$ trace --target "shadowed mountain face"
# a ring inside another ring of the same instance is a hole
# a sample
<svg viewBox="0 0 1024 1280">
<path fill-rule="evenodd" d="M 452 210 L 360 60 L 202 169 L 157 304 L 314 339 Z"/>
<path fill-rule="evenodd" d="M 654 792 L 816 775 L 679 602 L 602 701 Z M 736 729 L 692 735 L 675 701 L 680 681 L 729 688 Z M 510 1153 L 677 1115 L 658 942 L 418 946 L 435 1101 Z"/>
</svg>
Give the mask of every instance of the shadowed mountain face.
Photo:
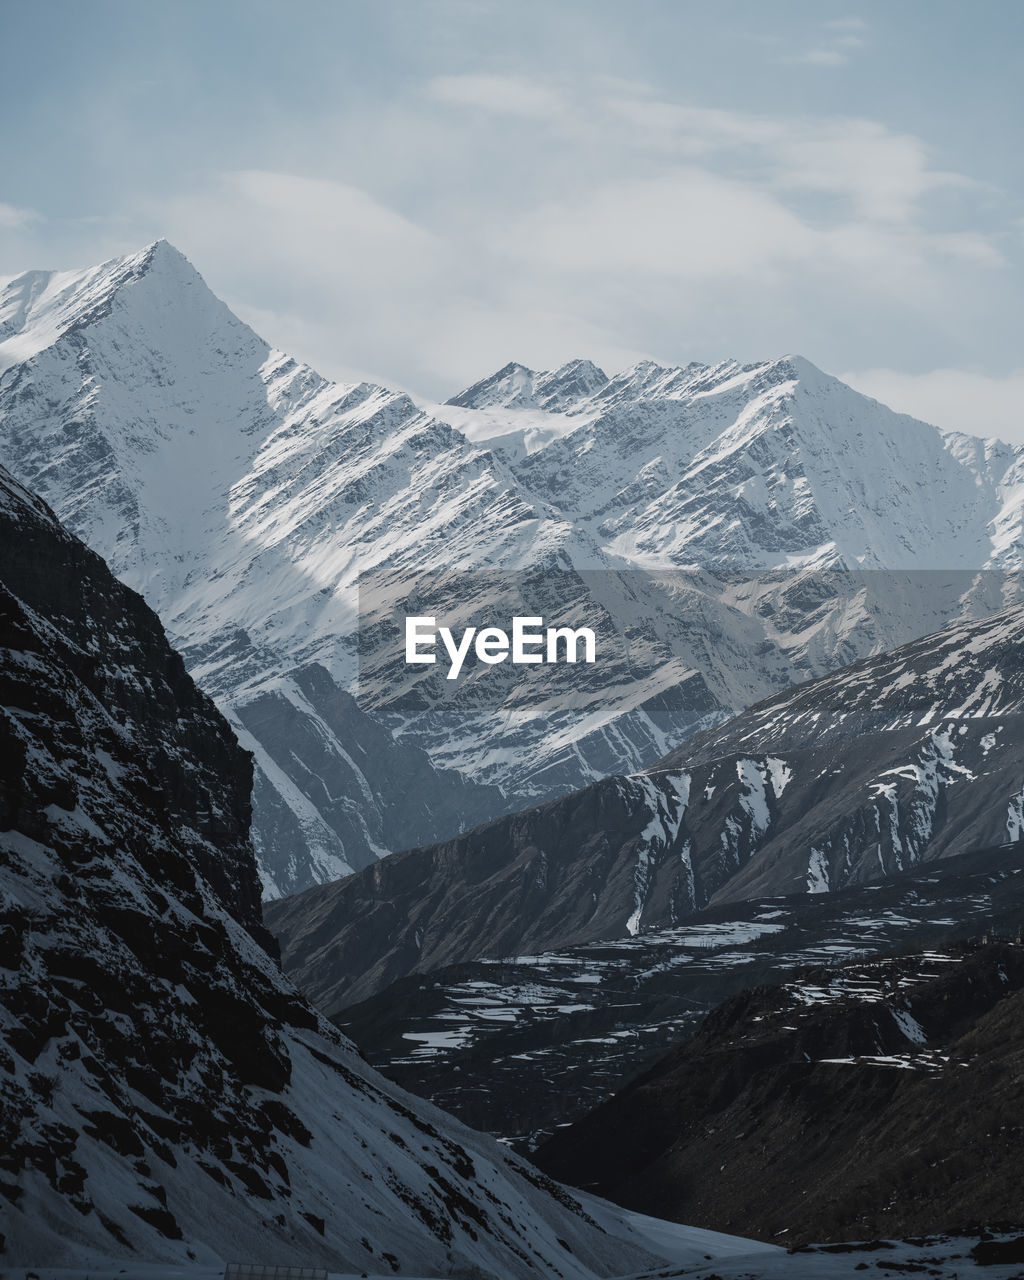
<svg viewBox="0 0 1024 1280">
<path fill-rule="evenodd" d="M 653 1261 L 620 1213 L 593 1201 L 587 1208 L 501 1148 L 384 1082 L 287 981 L 263 946 L 256 868 L 248 838 L 251 764 L 210 700 L 196 689 L 148 606 L 59 525 L 47 507 L 0 470 L 0 744 L 5 762 L 0 808 L 0 1252 L 4 1266 L 79 1265 L 99 1257 L 216 1265 L 218 1259 L 316 1263 L 336 1271 L 589 1277 L 635 1270 Z"/>
<path fill-rule="evenodd" d="M 1017 839 L 1024 831 L 1024 717 L 1024 609 L 1016 607 L 985 621 L 953 625 L 943 632 L 786 692 L 695 738 L 643 774 L 610 778 L 546 805 L 493 822 L 443 844 L 398 854 L 366 872 L 271 905 L 267 921 L 281 941 L 285 967 L 320 1006 L 331 1013 L 368 997 L 404 975 L 470 960 L 532 954 L 676 925 L 706 906 L 779 894 L 826 892 L 881 879 L 973 849 Z"/>
<path fill-rule="evenodd" d="M 798 1244 L 813 1240 L 863 1240 L 921 1234 L 976 1223 L 1022 1223 L 1018 1148 L 1024 1116 L 1024 948 L 1017 943 L 928 952 L 807 973 L 781 987 L 757 987 L 715 1009 L 693 1039 L 582 1121 L 558 1133 L 534 1155 L 540 1167 L 579 1186 L 598 1188 L 621 1203 L 715 1227 Z"/>
<path fill-rule="evenodd" d="M 611 377 L 584 360 L 545 374 L 511 366 L 428 415 L 405 396 L 365 383 L 338 387 L 265 343 L 217 300 L 179 252 L 161 241 L 139 253 L 79 272 L 26 272 L 0 292 L 0 459 L 156 609 L 188 666 L 255 756 L 254 841 L 267 895 L 282 895 L 359 870 L 392 850 L 439 841 L 485 820 L 648 765 L 691 735 L 796 682 L 1006 603 L 998 575 L 1021 566 L 1021 451 L 1002 443 L 944 434 L 859 395 L 800 358 L 666 368 L 646 361 Z M 599 681 L 566 680 L 543 691 L 476 663 L 453 720 L 435 714 L 426 671 L 410 672 L 397 652 L 356 676 L 361 586 L 367 576 L 386 579 L 379 612 L 398 615 L 429 573 L 445 580 L 436 611 L 473 593 L 466 570 L 499 572 L 514 585 L 557 572 L 573 579 L 568 593 L 549 582 L 539 596 L 595 614 L 610 638 Z M 931 574 L 929 579 L 864 585 L 860 570 Z"/>
</svg>

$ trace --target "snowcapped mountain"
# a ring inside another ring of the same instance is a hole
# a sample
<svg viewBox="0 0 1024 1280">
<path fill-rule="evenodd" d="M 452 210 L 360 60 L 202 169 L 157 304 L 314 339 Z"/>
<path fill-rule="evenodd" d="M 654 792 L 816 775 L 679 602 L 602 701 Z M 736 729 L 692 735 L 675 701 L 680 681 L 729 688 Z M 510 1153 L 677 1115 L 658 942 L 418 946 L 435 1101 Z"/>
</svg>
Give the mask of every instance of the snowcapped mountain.
<svg viewBox="0 0 1024 1280">
<path fill-rule="evenodd" d="M 439 772 L 411 745 L 398 751 L 344 692 L 352 673 L 356 569 L 415 544 L 420 491 L 450 483 L 473 484 L 473 451 L 452 429 L 424 418 L 406 398 L 367 386 L 337 388 L 268 347 L 219 302 L 178 252 L 162 241 L 142 253 L 87 272 L 27 274 L 7 286 L 0 311 L 0 431 L 4 461 L 22 480 L 44 494 L 65 521 L 157 609 L 200 683 L 216 696 L 257 762 L 256 829 L 266 885 L 271 891 L 336 876 L 423 836 L 424 829 L 446 834 L 501 809 L 500 795 Z M 384 510 L 384 488 L 417 509 L 415 519 Z M 364 520 L 397 533 L 375 548 Z"/>
<path fill-rule="evenodd" d="M 990 847 L 1024 836 L 1024 605 L 985 620 L 952 624 L 944 631 L 787 691 L 690 740 L 647 771 L 607 779 L 542 806 L 497 820 L 443 844 L 401 853 L 369 871 L 270 905 L 267 920 L 282 942 L 286 967 L 323 1007 L 334 1009 L 362 1000 L 405 975 L 468 960 L 530 954 L 672 926 L 706 906 L 771 895 L 824 892 L 876 880 L 971 849 Z"/>
<path fill-rule="evenodd" d="M 194 676 L 214 697 L 256 760 L 254 832 L 269 895 L 334 878 L 401 847 L 443 838 L 487 818 L 655 760 L 690 735 L 795 682 L 1005 603 L 1021 560 L 1024 454 L 998 442 L 942 434 L 863 397 L 799 359 L 670 369 L 646 361 L 611 378 L 582 359 L 547 374 L 512 365 L 427 414 L 406 397 L 368 384 L 337 386 L 265 343 L 216 299 L 179 252 L 164 242 L 84 272 L 27 272 L 0 294 L 0 458 L 156 608 Z M 418 593 L 458 612 L 475 592 L 474 570 L 503 575 L 494 604 L 534 594 L 594 619 L 611 641 L 597 680 L 559 679 L 542 691 L 476 664 L 450 720 L 418 712 L 436 702 L 426 671 L 412 679 L 397 653 L 359 673 L 359 585 L 374 582 L 380 618 L 394 615 Z"/>
<path fill-rule="evenodd" d="M 1021 561 L 1019 512 L 1014 497 L 1020 482 L 1020 451 L 1004 444 L 941 432 L 863 396 L 798 357 L 745 366 L 732 361 L 670 370 L 646 361 L 583 396 L 574 393 L 572 365 L 553 374 L 530 374 L 534 384 L 566 389 L 561 400 L 550 390 L 543 407 L 558 405 L 571 428 L 517 464 L 516 473 L 533 492 L 552 499 L 564 513 L 594 533 L 605 553 L 635 567 L 760 570 L 799 566 L 900 569 L 1019 568 Z M 496 410 L 495 397 L 479 393 L 493 378 L 450 403 Z M 521 409 L 520 396 L 508 395 L 506 408 Z M 512 422 L 510 451 L 523 427 Z M 490 444 L 499 450 L 502 438 L 491 432 Z"/>
<path fill-rule="evenodd" d="M 382 1080 L 282 976 L 264 948 L 256 868 L 247 836 L 251 764 L 210 700 L 196 689 L 151 610 L 59 525 L 47 507 L 0 470 L 0 693 L 0 742 L 9 765 L 0 794 L 0 1066 L 5 1074 L 0 1127 L 0 1249 L 5 1267 L 84 1266 L 106 1259 L 213 1265 L 228 1260 L 321 1266 L 347 1273 L 576 1278 L 631 1272 L 669 1254 L 648 1247 L 641 1221 L 592 1199 L 572 1196 L 505 1150 Z M 705 1256 L 710 1237 L 676 1238 L 680 1258 Z"/>
</svg>

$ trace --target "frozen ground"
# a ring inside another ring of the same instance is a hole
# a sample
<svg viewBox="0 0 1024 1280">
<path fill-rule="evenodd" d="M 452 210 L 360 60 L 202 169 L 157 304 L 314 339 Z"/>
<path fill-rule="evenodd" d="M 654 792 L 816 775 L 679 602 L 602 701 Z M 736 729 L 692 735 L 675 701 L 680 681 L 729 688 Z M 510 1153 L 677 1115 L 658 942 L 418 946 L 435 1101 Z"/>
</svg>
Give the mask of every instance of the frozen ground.
<svg viewBox="0 0 1024 1280">
<path fill-rule="evenodd" d="M 972 1276 L 984 1276 L 991 1280 L 1020 1280 L 1024 1275 L 1024 1237 L 997 1233 L 983 1233 L 990 1238 L 937 1235 L 908 1241 L 874 1241 L 861 1244 L 815 1246 L 793 1253 L 781 1251 L 716 1258 L 695 1266 L 689 1265 L 644 1274 L 643 1280 L 792 1280 L 856 1280 L 865 1275 L 881 1277 L 929 1276 L 933 1280 L 964 1280 Z M 986 1257 L 1001 1254 L 1019 1261 L 986 1261 Z"/>
<path fill-rule="evenodd" d="M 635 1213 L 624 1214 L 626 1230 L 632 1230 L 631 1241 L 636 1244 L 636 1234 L 640 1235 L 651 1252 L 664 1257 L 669 1268 L 690 1268 L 708 1261 L 785 1257 L 784 1251 L 775 1246 L 698 1228 L 684 1226 Z M 172 1266 L 98 1259 L 95 1266 L 75 1269 L 42 1267 L 17 1269 L 0 1269 L 0 1280 L 223 1280 L 224 1266 L 205 1265 L 188 1268 Z M 331 1273 L 328 1280 L 378 1280 L 359 1273 Z M 403 1277 L 403 1280 L 441 1280 L 441 1276 L 440 1276 Z M 456 1268 L 450 1275 L 470 1280 L 469 1274 Z M 591 1209 L 600 1204 L 591 1197 L 580 1196 Z M 479 1272 L 479 1280 L 491 1280 L 490 1273 Z M 394 1280 L 389 1274 L 379 1280 Z M 253 1265 L 260 1265 L 252 1260 L 245 1260 Z M 505 1280 L 500 1275 L 493 1280 Z"/>
</svg>

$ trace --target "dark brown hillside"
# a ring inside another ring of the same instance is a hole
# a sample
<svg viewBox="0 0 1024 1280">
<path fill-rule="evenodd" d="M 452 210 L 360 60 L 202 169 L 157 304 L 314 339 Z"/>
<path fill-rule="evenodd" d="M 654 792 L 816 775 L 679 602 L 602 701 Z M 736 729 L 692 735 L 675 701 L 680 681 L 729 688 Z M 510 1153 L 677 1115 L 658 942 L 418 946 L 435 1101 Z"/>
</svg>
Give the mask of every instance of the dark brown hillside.
<svg viewBox="0 0 1024 1280">
<path fill-rule="evenodd" d="M 820 971 L 787 986 L 756 988 L 716 1008 L 692 1040 L 582 1121 L 561 1131 L 534 1155 L 547 1173 L 650 1214 L 789 1244 L 911 1235 L 980 1222 L 1024 1222 L 1024 1181 L 1019 1168 L 1024 1124 L 1024 946 L 1002 943 Z"/>
</svg>

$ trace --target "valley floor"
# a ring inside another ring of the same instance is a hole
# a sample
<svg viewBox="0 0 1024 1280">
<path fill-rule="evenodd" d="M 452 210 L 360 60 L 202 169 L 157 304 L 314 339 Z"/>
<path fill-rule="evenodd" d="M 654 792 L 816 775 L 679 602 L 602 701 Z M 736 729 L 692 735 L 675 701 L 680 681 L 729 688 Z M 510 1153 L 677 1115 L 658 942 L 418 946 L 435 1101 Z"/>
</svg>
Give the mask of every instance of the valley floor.
<svg viewBox="0 0 1024 1280">
<path fill-rule="evenodd" d="M 938 1235 L 903 1241 L 883 1241 L 807 1247 L 793 1253 L 773 1246 L 635 1216 L 649 1231 L 652 1245 L 657 1243 L 663 1253 L 677 1248 L 688 1259 L 628 1280 L 858 1280 L 866 1272 L 881 1278 L 920 1275 L 936 1280 L 965 1280 L 974 1275 L 992 1280 L 1020 1280 L 1024 1275 L 1024 1236 L 984 1231 L 962 1236 Z M 37 1268 L 0 1270 L 0 1280 L 222 1280 L 224 1268 L 208 1266 L 183 1267 L 168 1265 L 108 1261 L 89 1268 Z M 393 1276 L 357 1276 L 330 1272 L 327 1280 L 393 1280 Z M 699 1263 L 692 1260 L 695 1247 L 710 1250 Z M 442 1280 L 435 1276 L 404 1277 L 404 1280 Z"/>
<path fill-rule="evenodd" d="M 691 1227 L 628 1211 L 619 1218 L 622 1233 L 631 1235 L 634 1242 L 639 1234 L 651 1254 L 664 1258 L 667 1271 L 650 1274 L 689 1274 L 693 1267 L 712 1262 L 716 1264 L 744 1260 L 749 1264 L 787 1256 L 784 1250 L 774 1245 L 695 1227 Z M 224 1264 L 197 1263 L 190 1266 L 97 1257 L 92 1265 L 72 1268 L 56 1267 L 0 1268 L 0 1280 L 224 1280 Z M 403 1280 L 506 1280 L 503 1276 L 483 1271 L 467 1270 L 456 1268 L 445 1276 L 403 1276 Z M 393 1280 L 392 1273 L 382 1277 L 330 1272 L 327 1280 Z M 601 1203 L 584 1194 L 579 1197 L 585 1207 L 592 1209 Z M 251 1259 L 242 1264 L 257 1267 L 263 1265 Z M 296 1262 L 295 1280 L 299 1280 L 300 1262 Z M 269 1267 L 267 1280 L 272 1280 L 273 1272 Z M 278 1268 L 278 1280 L 283 1270 Z"/>
</svg>

